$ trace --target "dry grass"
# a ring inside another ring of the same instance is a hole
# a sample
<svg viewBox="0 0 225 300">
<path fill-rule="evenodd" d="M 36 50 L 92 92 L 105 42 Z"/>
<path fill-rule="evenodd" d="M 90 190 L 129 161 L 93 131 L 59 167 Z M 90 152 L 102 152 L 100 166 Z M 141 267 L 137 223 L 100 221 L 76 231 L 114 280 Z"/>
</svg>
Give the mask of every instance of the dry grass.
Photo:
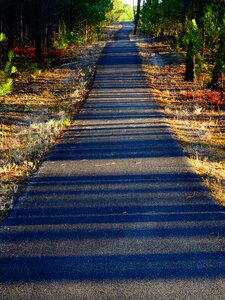
<svg viewBox="0 0 225 300">
<path fill-rule="evenodd" d="M 195 170 L 201 177 L 206 185 L 211 191 L 214 197 L 225 207 L 225 112 L 222 108 L 218 109 L 215 99 L 219 99 L 217 93 L 206 90 L 203 85 L 196 83 L 184 82 L 184 76 L 185 66 L 182 58 L 171 50 L 169 44 L 158 40 L 150 43 L 142 41 L 138 44 L 144 67 L 152 92 L 156 97 L 163 108 L 168 118 L 169 123 L 177 139 L 183 147 L 184 151 L 190 159 L 190 162 Z"/>
<path fill-rule="evenodd" d="M 90 86 L 95 70 L 96 63 L 106 42 L 101 42 L 81 47 L 69 51 L 62 57 L 55 67 L 50 68 L 46 71 L 40 71 L 26 72 L 15 81 L 13 94 L 0 98 L 0 220 L 8 209 L 11 208 L 16 192 L 22 187 L 24 182 L 36 169 L 40 162 L 46 155 L 62 132 L 65 127 L 69 126 L 83 102 L 89 90 Z M 106 36 L 109 40 L 119 28 L 118 26 L 112 26 L 106 30 Z"/>
</svg>

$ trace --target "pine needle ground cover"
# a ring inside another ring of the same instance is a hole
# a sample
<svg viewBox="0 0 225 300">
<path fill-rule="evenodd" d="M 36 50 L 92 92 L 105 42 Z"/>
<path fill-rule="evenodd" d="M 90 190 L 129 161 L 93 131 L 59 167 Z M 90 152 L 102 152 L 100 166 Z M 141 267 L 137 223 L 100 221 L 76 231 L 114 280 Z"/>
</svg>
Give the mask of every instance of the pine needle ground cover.
<svg viewBox="0 0 225 300">
<path fill-rule="evenodd" d="M 183 57 L 172 50 L 168 41 L 157 38 L 148 40 L 139 40 L 138 44 L 143 62 L 143 67 L 146 73 L 151 91 L 159 102 L 165 113 L 173 133 L 182 146 L 185 153 L 188 157 L 194 169 L 200 176 L 205 184 L 211 191 L 214 197 L 218 200 L 221 205 L 225 206 L 225 99 L 221 99 L 219 93 L 205 88 L 203 84 L 184 81 L 185 65 Z"/>
</svg>

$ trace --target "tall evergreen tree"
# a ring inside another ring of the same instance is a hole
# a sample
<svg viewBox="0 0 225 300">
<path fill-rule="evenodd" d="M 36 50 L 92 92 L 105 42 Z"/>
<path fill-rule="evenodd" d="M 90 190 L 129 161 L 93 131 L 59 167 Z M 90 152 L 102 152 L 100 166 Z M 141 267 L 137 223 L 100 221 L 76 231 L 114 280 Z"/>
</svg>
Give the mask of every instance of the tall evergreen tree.
<svg viewBox="0 0 225 300">
<path fill-rule="evenodd" d="M 224 0 L 160 0 L 146 0 L 146 1 L 141 13 L 141 25 L 143 30 L 147 33 L 154 35 L 160 35 L 165 34 L 173 35 L 186 52 L 186 63 L 185 80 L 189 81 L 193 81 L 195 78 L 196 69 L 198 74 L 199 75 L 206 59 L 205 53 L 210 53 L 211 59 L 207 64 L 214 64 L 214 68 L 212 74 L 212 80 L 209 86 L 214 89 L 217 89 L 222 86 L 222 78 L 225 71 L 225 34 L 224 30 L 225 26 L 225 11 Z"/>
<path fill-rule="evenodd" d="M 65 30 L 65 33 L 76 32 L 76 34 L 85 30 L 91 34 L 98 29 L 105 17 L 106 13 L 111 8 L 111 0 L 28 0 L 0 0 L 0 33 L 4 33 L 7 38 L 7 50 L 12 49 L 15 47 L 24 47 L 35 46 L 37 59 L 41 60 L 43 49 L 47 50 L 51 48 L 53 42 L 61 33 L 62 26 Z"/>
</svg>

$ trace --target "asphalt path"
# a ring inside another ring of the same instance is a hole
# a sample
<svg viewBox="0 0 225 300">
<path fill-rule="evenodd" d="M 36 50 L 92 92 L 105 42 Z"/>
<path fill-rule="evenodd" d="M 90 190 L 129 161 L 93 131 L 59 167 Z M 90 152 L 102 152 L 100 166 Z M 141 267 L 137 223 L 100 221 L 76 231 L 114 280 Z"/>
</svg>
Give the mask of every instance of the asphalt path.
<svg viewBox="0 0 225 300">
<path fill-rule="evenodd" d="M 89 299 L 93 300 L 106 299 L 192 299 L 225 299 L 225 217 L 224 210 L 211 197 L 191 168 L 180 147 L 173 138 L 164 116 L 150 92 L 143 72 L 135 43 L 129 40 L 129 34 L 132 29 L 129 25 L 124 25 L 113 42 L 108 43 L 99 62 L 93 87 L 85 104 L 74 123 L 66 132 L 30 182 L 25 192 L 17 199 L 15 207 L 0 228 L 0 299 Z"/>
</svg>

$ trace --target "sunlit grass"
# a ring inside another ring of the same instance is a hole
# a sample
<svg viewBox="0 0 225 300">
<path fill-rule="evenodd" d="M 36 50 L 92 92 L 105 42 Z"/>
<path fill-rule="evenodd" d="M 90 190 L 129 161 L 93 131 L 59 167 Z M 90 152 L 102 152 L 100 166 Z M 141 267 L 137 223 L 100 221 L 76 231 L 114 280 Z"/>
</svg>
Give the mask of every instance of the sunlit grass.
<svg viewBox="0 0 225 300">
<path fill-rule="evenodd" d="M 0 99 L 1 108 L 0 111 L 0 173 L 0 210 L 4 210 L 10 208 L 13 200 L 13 196 L 21 184 L 37 167 L 39 163 L 54 144 L 57 138 L 65 127 L 70 125 L 71 120 L 75 115 L 77 110 L 84 99 L 89 88 L 89 85 L 94 73 L 96 62 L 104 44 L 98 47 L 95 44 L 95 52 L 89 52 L 92 46 L 82 47 L 82 62 L 78 60 L 79 65 L 72 68 L 56 68 L 41 73 L 35 79 L 29 80 L 30 76 L 20 79 L 16 82 L 13 94 Z M 82 66 L 83 61 L 86 65 Z M 76 57 L 70 59 L 77 59 Z"/>
<path fill-rule="evenodd" d="M 65 53 L 65 56 L 60 57 L 60 61 L 53 67 L 41 70 L 37 69 L 36 65 L 27 60 L 27 65 L 23 66 L 22 71 L 19 77 L 15 79 L 13 94 L 0 98 L 0 221 L 2 216 L 12 205 L 14 198 L 16 192 L 22 188 L 25 180 L 35 171 L 42 160 L 51 149 L 65 128 L 70 125 L 80 107 L 87 96 L 95 71 L 97 62 L 102 50 L 105 45 L 105 41 L 79 47 Z M 115 33 L 122 26 L 118 25 L 114 25 L 105 29 L 105 40 L 111 40 Z"/>
<path fill-rule="evenodd" d="M 168 43 L 162 42 L 148 44 L 140 43 L 138 44 L 143 62 L 143 67 L 146 73 L 152 92 L 163 108 L 176 139 L 180 142 L 193 168 L 201 177 L 204 183 L 210 190 L 219 203 L 225 206 L 225 111 L 222 109 L 218 109 L 216 105 L 208 100 L 216 98 L 217 95 L 207 90 L 201 85 L 197 83 L 184 82 L 184 72 L 185 68 L 184 63 L 165 64 L 164 66 L 157 66 L 151 63 L 151 57 L 155 52 L 155 55 L 161 55 L 169 53 L 174 56 L 176 54 L 171 51 Z"/>
</svg>

